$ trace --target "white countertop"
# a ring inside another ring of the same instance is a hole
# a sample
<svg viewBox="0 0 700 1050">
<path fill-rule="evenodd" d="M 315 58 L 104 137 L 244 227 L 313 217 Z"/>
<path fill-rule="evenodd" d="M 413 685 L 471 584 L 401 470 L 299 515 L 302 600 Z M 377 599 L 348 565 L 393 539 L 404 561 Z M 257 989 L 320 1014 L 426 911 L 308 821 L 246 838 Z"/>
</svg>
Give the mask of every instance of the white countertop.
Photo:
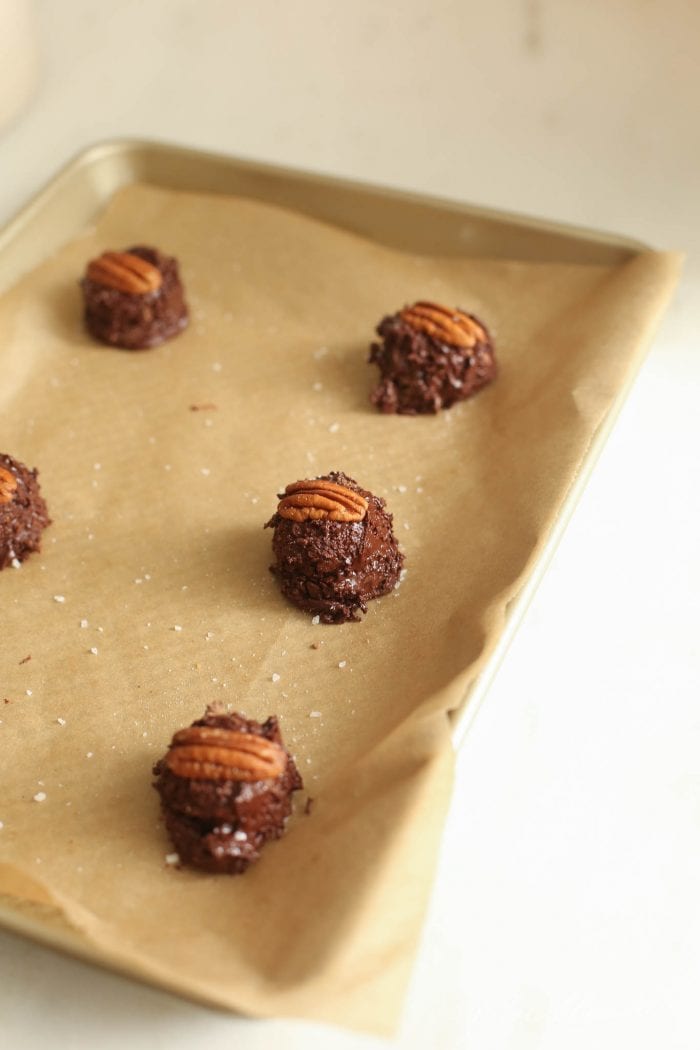
<svg viewBox="0 0 700 1050">
<path fill-rule="evenodd" d="M 685 249 L 690 255 L 682 285 L 544 582 L 459 755 L 456 785 L 428 921 L 400 1031 L 392 1042 L 298 1022 L 252 1022 L 186 1003 L 0 932 L 0 1041 L 8 1050 L 182 1047 L 353 1050 L 390 1045 L 405 1050 L 588 1050 L 592 1047 L 689 1050 L 700 1043 L 697 991 L 700 984 L 700 725 L 698 655 L 700 568 L 698 549 L 700 248 L 700 74 L 697 60 L 700 8 L 686 0 L 584 4 L 551 0 L 432 1 L 242 0 L 120 0 L 108 6 L 89 0 L 43 0 L 36 5 L 40 73 L 34 95 L 11 124 L 0 128 L 0 224 L 72 154 L 94 141 L 123 136 L 151 137 L 430 193 L 631 235 L 658 247 Z"/>
</svg>

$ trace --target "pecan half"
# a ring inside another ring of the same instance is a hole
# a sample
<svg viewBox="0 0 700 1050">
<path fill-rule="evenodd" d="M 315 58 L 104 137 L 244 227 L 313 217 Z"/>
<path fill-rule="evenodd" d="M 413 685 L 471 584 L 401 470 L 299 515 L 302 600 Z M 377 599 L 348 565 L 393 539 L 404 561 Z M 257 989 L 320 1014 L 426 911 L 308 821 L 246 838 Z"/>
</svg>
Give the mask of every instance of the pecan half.
<svg viewBox="0 0 700 1050">
<path fill-rule="evenodd" d="M 277 512 L 281 517 L 298 522 L 310 520 L 328 520 L 344 522 L 355 522 L 363 520 L 367 512 L 368 506 L 367 500 L 358 493 L 339 484 L 321 479 L 298 481 L 286 486 L 284 495 L 280 501 Z"/>
<path fill-rule="evenodd" d="M 460 347 L 471 348 L 479 341 L 487 341 L 486 334 L 481 326 L 462 310 L 456 309 L 452 310 L 441 305 L 429 302 L 420 301 L 401 310 L 399 316 L 415 330 L 421 331 L 446 344 Z"/>
<path fill-rule="evenodd" d="M 103 286 L 129 294 L 141 295 L 158 290 L 162 284 L 162 274 L 158 268 L 136 255 L 126 252 L 105 252 L 98 258 L 93 260 L 88 264 L 86 275 L 88 279 Z"/>
<path fill-rule="evenodd" d="M 246 781 L 250 782 L 275 778 L 285 771 L 287 763 L 287 754 L 280 745 L 256 734 L 240 732 L 218 727 L 192 726 L 175 733 L 164 763 L 175 775 L 190 779 Z"/>
<path fill-rule="evenodd" d="M 15 475 L 3 467 L 0 467 L 0 504 L 5 504 L 9 503 L 13 500 L 17 487 L 17 479 Z"/>
</svg>

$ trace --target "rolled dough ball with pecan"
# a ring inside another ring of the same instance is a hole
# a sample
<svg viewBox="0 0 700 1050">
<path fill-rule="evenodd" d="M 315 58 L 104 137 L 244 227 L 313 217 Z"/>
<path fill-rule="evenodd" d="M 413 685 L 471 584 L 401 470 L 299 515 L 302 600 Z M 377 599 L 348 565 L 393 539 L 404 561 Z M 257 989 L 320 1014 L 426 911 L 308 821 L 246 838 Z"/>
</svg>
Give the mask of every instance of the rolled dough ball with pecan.
<svg viewBox="0 0 700 1050">
<path fill-rule="evenodd" d="M 175 733 L 167 753 L 154 767 L 155 783 L 168 832 L 181 862 L 209 872 L 239 874 L 258 858 L 265 843 L 282 835 L 292 808 L 292 793 L 303 786 L 301 777 L 292 758 L 284 747 L 276 718 L 272 716 L 262 724 L 236 713 L 228 713 L 219 705 L 210 705 L 203 716 L 189 727 Z"/>
<path fill-rule="evenodd" d="M 36 470 L 31 470 L 17 460 L 6 454 L 0 454 L 0 570 L 10 565 L 17 566 L 33 552 L 40 550 L 42 531 L 50 522 L 45 501 L 41 495 Z"/>
<path fill-rule="evenodd" d="M 94 338 L 110 345 L 128 349 L 142 349 L 154 347 L 178 334 L 188 324 L 188 313 L 176 259 L 165 255 L 153 247 L 136 246 L 120 252 L 108 251 L 90 262 L 81 283 L 84 301 L 84 318 L 87 329 Z"/>
<path fill-rule="evenodd" d="M 329 624 L 358 620 L 358 612 L 366 612 L 368 601 L 391 592 L 399 581 L 404 559 L 392 530 L 392 515 L 386 512 L 384 500 L 364 489 L 342 472 L 333 472 L 320 478 L 299 481 L 287 486 L 280 499 L 277 511 L 266 525 L 274 529 L 272 546 L 276 562 L 270 569 L 279 580 L 283 595 L 296 606 Z"/>
<path fill-rule="evenodd" d="M 473 395 L 496 376 L 497 370 L 492 341 L 486 328 L 476 317 L 459 309 L 451 309 L 435 303 L 419 301 L 382 320 L 376 330 L 383 341 L 371 344 L 369 362 L 378 365 L 381 379 L 369 398 L 384 413 L 414 414 L 435 413 Z"/>
</svg>

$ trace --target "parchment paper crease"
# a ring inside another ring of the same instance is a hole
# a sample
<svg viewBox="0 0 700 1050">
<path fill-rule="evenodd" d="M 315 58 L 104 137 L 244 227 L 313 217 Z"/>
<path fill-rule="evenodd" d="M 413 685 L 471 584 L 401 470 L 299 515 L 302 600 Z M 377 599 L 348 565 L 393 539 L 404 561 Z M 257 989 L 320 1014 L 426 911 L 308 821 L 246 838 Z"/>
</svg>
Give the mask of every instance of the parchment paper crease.
<svg viewBox="0 0 700 1050">
<path fill-rule="evenodd" d="M 431 258 L 399 253 L 291 212 L 247 200 L 182 194 L 136 185 L 117 194 L 93 231 L 60 251 L 6 295 L 0 306 L 0 447 L 38 469 L 54 521 L 40 555 L 0 576 L 0 759 L 4 783 L 0 808 L 0 913 L 6 922 L 185 994 L 254 1014 L 304 1016 L 387 1033 L 396 1023 L 429 892 L 450 791 L 452 756 L 447 716 L 494 646 L 506 606 L 534 563 L 595 432 L 646 345 L 675 280 L 678 257 L 646 252 L 615 268 Z M 172 869 L 149 770 L 175 731 L 217 698 L 255 718 L 277 713 L 307 785 L 287 834 L 241 879 Z M 340 468 L 386 499 L 406 554 L 407 576 L 398 592 L 373 604 L 361 624 L 320 628 L 283 601 L 269 572 L 271 533 L 262 531 L 286 482 Z M 381 417 L 367 403 L 374 372 L 364 363 L 374 326 L 382 316 L 419 297 L 463 306 L 492 328 L 502 366 L 499 381 L 470 402 L 431 418 Z M 81 329 L 78 280 L 90 256 L 135 243 L 153 243 L 179 256 L 192 310 L 192 327 L 177 340 L 151 352 L 127 353 L 94 345 Z"/>
</svg>

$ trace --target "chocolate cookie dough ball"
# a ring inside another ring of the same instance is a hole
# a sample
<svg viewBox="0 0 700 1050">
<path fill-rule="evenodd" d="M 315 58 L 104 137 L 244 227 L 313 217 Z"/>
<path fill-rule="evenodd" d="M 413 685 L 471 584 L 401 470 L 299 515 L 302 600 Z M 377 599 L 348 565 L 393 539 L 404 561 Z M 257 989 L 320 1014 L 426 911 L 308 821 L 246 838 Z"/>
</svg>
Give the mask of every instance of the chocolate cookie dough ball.
<svg viewBox="0 0 700 1050">
<path fill-rule="evenodd" d="M 154 347 L 178 334 L 188 324 L 188 313 L 176 260 L 151 247 L 136 246 L 121 252 L 108 251 L 90 262 L 81 284 L 84 300 L 84 316 L 87 329 L 94 338 L 110 345 L 128 349 L 142 349 Z"/>
<path fill-rule="evenodd" d="M 472 315 L 458 309 L 451 309 L 431 302 L 417 302 L 393 315 L 385 317 L 376 329 L 383 342 L 371 344 L 369 362 L 379 365 L 380 382 L 371 395 L 371 402 L 384 412 L 412 415 L 437 412 L 471 396 L 495 377 L 497 370 L 492 342 L 485 326 Z"/>
<path fill-rule="evenodd" d="M 41 533 L 50 522 L 45 501 L 40 493 L 36 470 L 32 470 L 8 455 L 0 454 L 0 570 L 11 564 L 17 565 L 28 557 L 32 552 L 40 550 Z"/>
<path fill-rule="evenodd" d="M 277 562 L 270 569 L 278 578 L 283 594 L 297 607 L 319 617 L 321 622 L 330 624 L 358 620 L 358 611 L 366 612 L 367 602 L 390 592 L 399 580 L 404 559 L 392 531 L 392 516 L 385 511 L 385 503 L 341 472 L 333 472 L 317 479 L 299 481 L 287 486 L 280 499 L 277 511 L 265 526 L 274 528 L 272 548 Z"/>
<path fill-rule="evenodd" d="M 262 724 L 236 713 L 228 713 L 219 705 L 210 705 L 202 718 L 174 735 L 167 754 L 154 767 L 155 783 L 168 832 L 181 862 L 209 872 L 235 874 L 243 873 L 257 858 L 266 842 L 281 837 L 292 808 L 292 793 L 304 785 L 292 758 L 284 747 L 276 718 L 272 715 Z"/>
</svg>

